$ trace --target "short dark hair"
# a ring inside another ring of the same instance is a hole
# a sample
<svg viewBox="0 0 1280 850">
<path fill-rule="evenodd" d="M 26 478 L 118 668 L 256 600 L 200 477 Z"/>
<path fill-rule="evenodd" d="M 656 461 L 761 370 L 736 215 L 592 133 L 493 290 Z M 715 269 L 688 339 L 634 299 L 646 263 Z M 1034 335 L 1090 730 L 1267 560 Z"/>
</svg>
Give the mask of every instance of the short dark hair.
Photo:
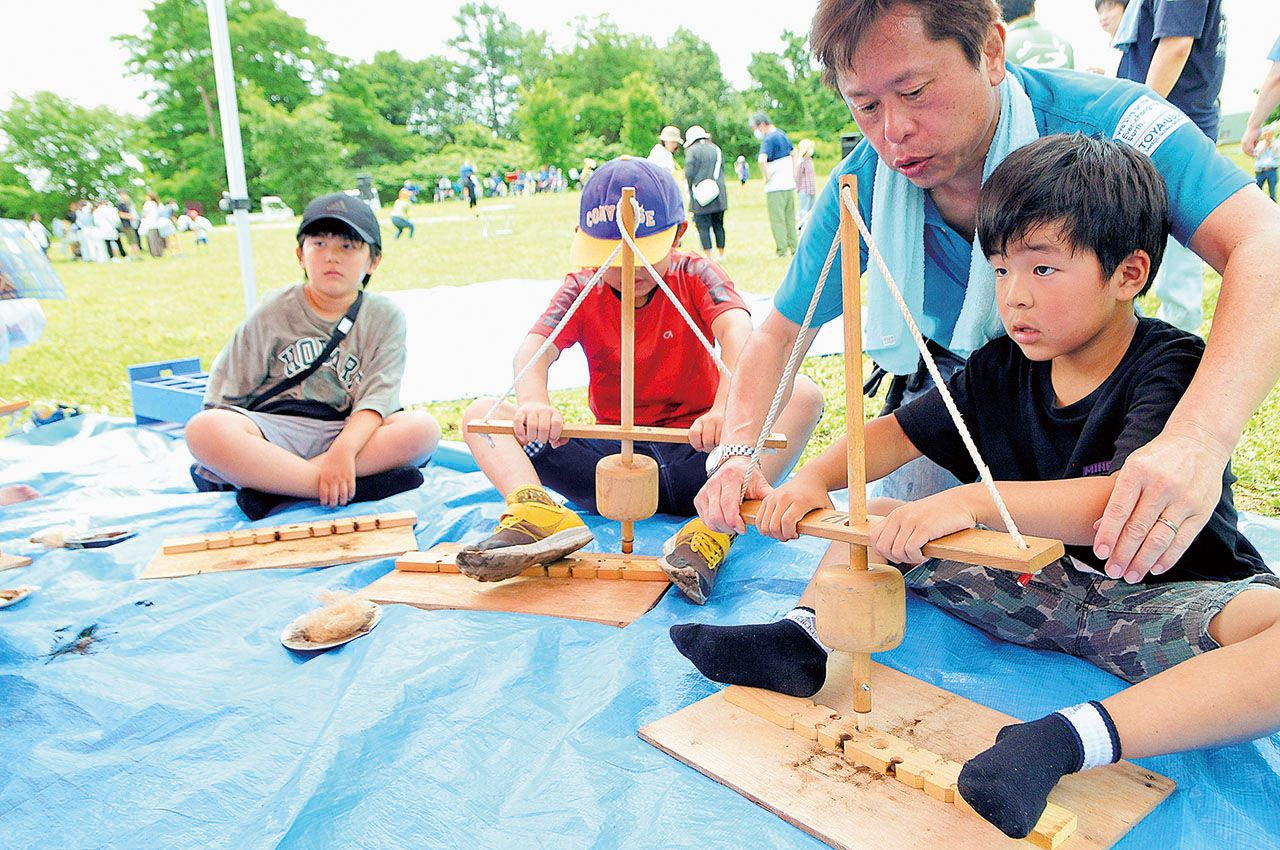
<svg viewBox="0 0 1280 850">
<path fill-rule="evenodd" d="M 1109 139 L 1076 133 L 1045 136 L 1010 153 L 985 181 L 978 198 L 977 233 L 986 256 L 1005 255 L 1009 246 L 1023 240 L 1029 231 L 1041 225 L 1057 225 L 1060 237 L 1075 250 L 1086 250 L 1097 256 L 1105 277 L 1110 277 L 1124 259 L 1140 248 L 1152 259 L 1147 281 L 1139 295 L 1147 291 L 1158 270 L 1170 230 L 1169 205 L 1165 182 L 1148 156 L 1127 145 Z"/>
<path fill-rule="evenodd" d="M 322 218 L 312 222 L 302 228 L 298 233 L 297 240 L 300 248 L 306 236 L 325 236 L 357 242 L 368 245 L 371 259 L 375 259 L 381 255 L 380 246 L 365 241 L 353 227 L 341 221 L 331 218 Z"/>
<path fill-rule="evenodd" d="M 983 48 L 992 26 L 1001 15 L 993 0 L 821 0 L 812 22 L 809 39 L 812 52 L 824 69 L 823 78 L 828 85 L 836 87 L 836 73 L 852 68 L 855 50 L 862 36 L 879 17 L 898 4 L 913 7 L 921 16 L 930 39 L 937 41 L 951 39 L 958 42 L 966 57 L 976 68 L 979 64 Z"/>
<path fill-rule="evenodd" d="M 1007 23 L 1033 14 L 1035 9 L 1035 0 L 1000 0 L 1000 4 L 1002 11 L 1002 17 Z"/>
<path fill-rule="evenodd" d="M 1128 0 L 1095 0 L 1095 10 L 1100 11 L 1105 6 L 1113 6 L 1117 5 L 1127 9 Z"/>
</svg>

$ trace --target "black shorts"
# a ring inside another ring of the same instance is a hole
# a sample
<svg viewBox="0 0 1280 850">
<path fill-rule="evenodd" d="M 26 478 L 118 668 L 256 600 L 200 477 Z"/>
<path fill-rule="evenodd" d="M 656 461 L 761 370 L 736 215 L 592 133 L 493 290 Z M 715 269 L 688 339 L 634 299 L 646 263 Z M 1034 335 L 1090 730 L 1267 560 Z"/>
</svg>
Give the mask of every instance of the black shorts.
<svg viewBox="0 0 1280 850">
<path fill-rule="evenodd" d="M 544 485 L 555 490 L 579 506 L 593 513 L 597 512 L 595 496 L 595 467 L 600 458 L 620 453 L 620 441 L 596 439 L 571 439 L 566 445 L 555 449 L 544 443 L 530 443 L 524 447 Z M 634 442 L 634 452 L 652 457 L 658 464 L 659 488 L 658 512 L 678 516 L 695 516 L 693 499 L 707 480 L 705 465 L 708 453 L 696 451 L 689 443 Z"/>
</svg>

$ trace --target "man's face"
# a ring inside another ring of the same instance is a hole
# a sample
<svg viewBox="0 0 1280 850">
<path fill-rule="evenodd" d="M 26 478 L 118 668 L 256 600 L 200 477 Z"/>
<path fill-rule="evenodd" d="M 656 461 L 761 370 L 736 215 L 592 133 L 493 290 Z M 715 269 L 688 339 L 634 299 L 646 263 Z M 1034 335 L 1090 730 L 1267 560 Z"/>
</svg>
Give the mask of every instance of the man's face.
<svg viewBox="0 0 1280 850">
<path fill-rule="evenodd" d="M 994 28 L 977 69 L 965 56 L 960 44 L 952 39 L 936 41 L 929 38 L 918 11 L 900 3 L 881 15 L 859 42 L 853 67 L 837 73 L 838 88 L 858 125 L 883 162 L 924 190 L 943 186 L 958 175 L 981 169 L 998 111 L 996 88 L 1005 76 L 1002 28 Z"/>
<path fill-rule="evenodd" d="M 1125 11 L 1125 6 L 1118 3 L 1105 3 L 1098 10 L 1098 21 L 1100 26 L 1110 38 L 1114 38 Z"/>
</svg>

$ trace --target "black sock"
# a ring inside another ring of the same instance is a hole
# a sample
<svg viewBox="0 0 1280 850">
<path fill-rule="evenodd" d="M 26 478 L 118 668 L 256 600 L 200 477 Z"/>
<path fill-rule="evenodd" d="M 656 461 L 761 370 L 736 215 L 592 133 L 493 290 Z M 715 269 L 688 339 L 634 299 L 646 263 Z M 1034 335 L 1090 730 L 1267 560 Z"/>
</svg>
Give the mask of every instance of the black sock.
<svg viewBox="0 0 1280 850">
<path fill-rule="evenodd" d="M 800 697 L 810 697 L 820 689 L 825 681 L 827 652 L 814 641 L 801 625 L 787 618 L 767 624 L 727 626 L 684 624 L 672 626 L 669 635 L 679 651 L 694 664 L 703 675 L 716 682 L 756 687 Z"/>
<path fill-rule="evenodd" d="M 242 488 L 237 492 L 236 502 L 248 519 L 253 520 L 261 519 L 268 515 L 274 508 L 287 501 L 296 501 L 293 497 L 264 492 L 250 488 Z"/>
<path fill-rule="evenodd" d="M 383 472 L 356 478 L 355 492 L 350 499 L 351 503 L 377 500 L 421 486 L 424 481 L 421 471 L 415 467 L 400 467 Z M 273 494 L 249 488 L 242 488 L 237 495 L 236 502 L 250 520 L 262 519 L 283 502 L 298 500 L 294 497 Z"/>
<path fill-rule="evenodd" d="M 983 817 L 1010 837 L 1023 838 L 1030 834 L 1046 807 L 1048 795 L 1064 775 L 1116 761 L 1120 758 L 1120 743 L 1110 716 L 1099 702 L 1091 702 L 1049 715 L 1033 722 L 1010 725 L 1000 730 L 994 745 L 968 761 L 959 775 L 958 789 L 965 800 Z"/>
<path fill-rule="evenodd" d="M 355 491 L 350 501 L 355 502 L 374 501 L 420 487 L 424 481 L 424 476 L 419 468 L 411 466 L 391 469 L 383 472 L 356 478 Z"/>
</svg>

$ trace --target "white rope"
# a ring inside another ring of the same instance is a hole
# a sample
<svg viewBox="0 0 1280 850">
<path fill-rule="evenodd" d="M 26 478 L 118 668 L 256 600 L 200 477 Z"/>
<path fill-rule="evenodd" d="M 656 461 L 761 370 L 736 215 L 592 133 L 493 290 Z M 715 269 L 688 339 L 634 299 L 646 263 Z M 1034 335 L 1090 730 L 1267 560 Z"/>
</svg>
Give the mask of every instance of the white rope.
<svg viewBox="0 0 1280 850">
<path fill-rule="evenodd" d="M 900 291 L 895 279 L 883 259 L 850 193 L 843 189 L 840 194 L 842 203 L 853 215 L 871 256 L 882 274 L 910 330 L 916 345 L 972 460 L 980 475 L 982 482 L 993 500 L 1006 529 L 1020 549 L 1028 548 L 993 480 L 990 470 L 982 459 L 959 410 Z M 836 244 L 840 240 L 837 231 Z"/>
<path fill-rule="evenodd" d="M 620 224 L 619 229 L 624 241 L 632 247 L 634 255 L 648 272 L 657 285 L 673 304 L 688 326 L 711 357 L 719 370 L 728 377 L 732 377 L 732 373 L 723 361 L 713 345 L 709 342 L 676 296 L 646 258 L 630 234 Z M 633 197 L 632 204 L 638 217 L 643 210 Z"/>
<path fill-rule="evenodd" d="M 556 325 L 552 332 L 541 345 L 535 354 L 516 375 L 509 387 L 497 398 L 482 419 L 488 420 L 514 391 L 527 372 L 536 364 L 551 346 L 561 331 L 590 293 L 600 282 L 612 262 L 623 249 L 620 242 L 609 257 L 597 270 Z M 490 445 L 493 445 L 492 436 L 485 435 Z"/>
<path fill-rule="evenodd" d="M 805 339 L 840 243 L 838 231 L 825 261 L 781 378 L 757 441 L 752 453 L 750 462 L 742 483 L 739 496 L 740 500 L 745 496 L 752 475 L 758 469 L 763 448 L 781 412 L 782 400 L 799 364 L 805 344 Z"/>
</svg>

